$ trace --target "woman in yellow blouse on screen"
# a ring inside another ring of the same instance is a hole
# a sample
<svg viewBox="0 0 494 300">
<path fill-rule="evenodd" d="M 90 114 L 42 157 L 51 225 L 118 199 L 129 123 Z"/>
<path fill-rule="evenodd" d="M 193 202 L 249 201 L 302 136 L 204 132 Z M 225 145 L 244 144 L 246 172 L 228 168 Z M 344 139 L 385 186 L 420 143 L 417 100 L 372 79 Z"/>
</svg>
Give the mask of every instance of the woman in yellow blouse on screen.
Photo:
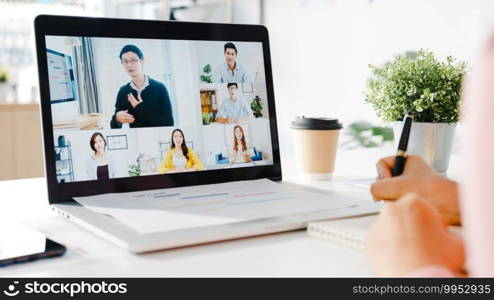
<svg viewBox="0 0 494 300">
<path fill-rule="evenodd" d="M 170 148 L 165 155 L 164 159 L 161 164 L 159 168 L 159 174 L 171 173 L 186 172 L 202 170 L 204 169 L 204 164 L 194 152 L 186 146 L 185 140 L 183 132 L 179 129 L 175 129 L 172 133 L 171 144 Z"/>
</svg>

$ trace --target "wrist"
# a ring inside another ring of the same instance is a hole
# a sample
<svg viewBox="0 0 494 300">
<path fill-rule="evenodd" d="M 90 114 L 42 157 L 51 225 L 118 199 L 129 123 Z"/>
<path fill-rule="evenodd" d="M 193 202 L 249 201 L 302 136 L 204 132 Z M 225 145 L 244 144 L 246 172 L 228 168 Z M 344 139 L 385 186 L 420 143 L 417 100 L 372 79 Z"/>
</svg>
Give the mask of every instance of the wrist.
<svg viewBox="0 0 494 300">
<path fill-rule="evenodd" d="M 461 223 L 459 203 L 459 187 L 458 183 L 452 180 L 443 177 L 443 181 L 440 187 L 446 193 L 444 197 L 447 201 L 443 207 L 439 207 L 439 209 L 443 215 L 443 219 L 447 225 L 460 225 Z"/>
</svg>

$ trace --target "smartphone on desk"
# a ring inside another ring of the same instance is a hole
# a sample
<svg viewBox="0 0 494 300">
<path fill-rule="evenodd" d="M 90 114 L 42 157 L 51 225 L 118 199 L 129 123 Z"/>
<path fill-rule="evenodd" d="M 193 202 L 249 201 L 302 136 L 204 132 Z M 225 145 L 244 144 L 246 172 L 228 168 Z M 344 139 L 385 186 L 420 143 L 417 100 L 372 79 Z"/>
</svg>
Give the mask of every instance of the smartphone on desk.
<svg viewBox="0 0 494 300">
<path fill-rule="evenodd" d="M 54 257 L 63 255 L 67 249 L 64 246 L 49 239 L 43 234 L 27 228 L 18 226 L 1 226 L 3 227 L 0 231 L 0 267 L 4 267 L 9 265 L 31 261 L 43 258 Z"/>
</svg>

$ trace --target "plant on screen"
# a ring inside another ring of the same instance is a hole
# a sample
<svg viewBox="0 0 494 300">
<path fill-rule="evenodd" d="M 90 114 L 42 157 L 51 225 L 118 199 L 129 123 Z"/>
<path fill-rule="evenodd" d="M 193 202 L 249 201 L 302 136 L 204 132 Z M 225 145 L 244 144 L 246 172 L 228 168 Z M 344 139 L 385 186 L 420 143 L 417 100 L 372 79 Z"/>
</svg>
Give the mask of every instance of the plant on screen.
<svg viewBox="0 0 494 300">
<path fill-rule="evenodd" d="M 262 101 L 259 96 L 256 95 L 252 101 L 251 104 L 251 108 L 254 114 L 255 118 L 259 118 L 262 117 Z"/>
<path fill-rule="evenodd" d="M 201 81 L 205 83 L 212 83 L 213 81 L 212 82 L 211 66 L 212 65 L 208 64 L 203 67 L 203 72 L 206 74 L 202 74 L 200 77 Z"/>
<path fill-rule="evenodd" d="M 136 159 L 135 163 L 131 164 L 128 165 L 128 172 L 129 176 L 140 176 L 141 172 L 140 160 L 142 159 L 144 155 L 143 153 L 139 153 Z"/>
</svg>

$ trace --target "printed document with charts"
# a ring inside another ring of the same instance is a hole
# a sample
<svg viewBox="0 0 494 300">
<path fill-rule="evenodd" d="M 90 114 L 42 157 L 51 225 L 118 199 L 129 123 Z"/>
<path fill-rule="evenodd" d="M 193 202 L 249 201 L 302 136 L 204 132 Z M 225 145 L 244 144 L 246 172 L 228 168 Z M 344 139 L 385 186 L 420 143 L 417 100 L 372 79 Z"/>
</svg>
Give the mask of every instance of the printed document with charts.
<svg viewBox="0 0 494 300">
<path fill-rule="evenodd" d="M 291 186 L 282 185 L 266 179 L 248 181 L 241 181 L 218 184 L 174 188 L 125 193 L 116 193 L 73 198 L 80 204 L 91 210 L 114 217 L 141 234 L 232 223 L 325 210 L 338 209 L 356 206 L 356 200 L 348 199 L 337 199 L 317 193 L 301 190 Z"/>
</svg>

